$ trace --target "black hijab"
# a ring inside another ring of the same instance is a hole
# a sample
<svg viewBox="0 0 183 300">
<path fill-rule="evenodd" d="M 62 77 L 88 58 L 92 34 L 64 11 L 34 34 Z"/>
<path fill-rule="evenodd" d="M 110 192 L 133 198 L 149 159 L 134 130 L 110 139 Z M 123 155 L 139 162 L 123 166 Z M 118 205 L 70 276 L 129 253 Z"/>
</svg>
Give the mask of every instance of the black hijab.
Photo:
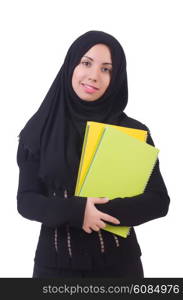
<svg viewBox="0 0 183 300">
<path fill-rule="evenodd" d="M 77 38 L 70 47 L 66 55 L 64 62 L 52 84 L 38 110 L 29 120 L 19 134 L 20 141 L 24 144 L 24 148 L 35 154 L 39 155 L 40 161 L 39 176 L 46 184 L 51 185 L 55 188 L 66 188 L 72 194 L 74 193 L 83 141 L 86 123 L 88 121 L 93 121 L 117 125 L 123 116 L 123 111 L 127 104 L 128 94 L 126 67 L 126 58 L 122 47 L 118 41 L 112 36 L 104 32 L 98 31 L 89 31 Z M 113 68 L 110 83 L 104 94 L 97 100 L 91 102 L 80 99 L 74 91 L 72 87 L 71 81 L 74 68 L 79 64 L 82 57 L 88 50 L 96 44 L 104 44 L 109 47 L 111 54 Z"/>
</svg>

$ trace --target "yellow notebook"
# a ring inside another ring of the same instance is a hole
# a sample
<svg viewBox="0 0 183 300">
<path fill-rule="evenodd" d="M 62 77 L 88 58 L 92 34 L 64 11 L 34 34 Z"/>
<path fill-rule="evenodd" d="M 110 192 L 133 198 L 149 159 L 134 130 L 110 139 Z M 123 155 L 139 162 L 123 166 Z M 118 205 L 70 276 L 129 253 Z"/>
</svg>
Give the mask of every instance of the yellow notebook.
<svg viewBox="0 0 183 300">
<path fill-rule="evenodd" d="M 111 127 L 116 128 L 116 129 L 128 134 L 131 136 L 136 138 L 142 141 L 146 141 L 147 137 L 147 132 L 148 131 L 131 128 L 124 127 L 113 125 L 102 123 L 88 121 L 86 127 L 83 145 L 80 162 L 77 180 L 76 184 L 75 195 L 78 196 L 83 182 L 86 175 L 86 173 L 91 162 L 96 149 L 96 147 L 102 135 L 105 128 L 107 127 Z"/>
<path fill-rule="evenodd" d="M 112 127 L 118 130 L 126 133 L 133 137 L 138 139 L 142 141 L 146 141 L 147 137 L 147 131 L 143 130 L 136 129 L 107 124 L 95 122 L 88 121 L 86 127 L 83 145 L 78 174 L 77 182 L 76 186 L 75 195 L 79 196 L 82 185 L 89 167 L 95 153 L 96 148 L 106 127 Z M 124 237 L 128 235 L 130 227 L 122 226 L 117 227 L 110 225 L 105 226 L 105 230 L 118 234 Z"/>
<path fill-rule="evenodd" d="M 91 160 L 79 193 L 80 196 L 95 197 L 107 197 L 110 199 L 128 197 L 134 196 L 143 193 L 144 190 L 156 161 L 159 150 L 152 146 L 110 126 L 106 126 L 97 142 L 96 150 Z M 104 230 L 126 237 L 130 228 L 125 226 L 116 226 L 108 225 L 102 230 Z"/>
</svg>

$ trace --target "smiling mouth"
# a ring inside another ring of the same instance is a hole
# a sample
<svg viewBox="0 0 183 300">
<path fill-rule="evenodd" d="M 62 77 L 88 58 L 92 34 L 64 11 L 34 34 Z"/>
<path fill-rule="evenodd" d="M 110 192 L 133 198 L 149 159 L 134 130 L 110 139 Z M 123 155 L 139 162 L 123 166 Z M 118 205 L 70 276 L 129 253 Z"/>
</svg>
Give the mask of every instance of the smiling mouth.
<svg viewBox="0 0 183 300">
<path fill-rule="evenodd" d="M 100 90 L 98 88 L 87 84 L 81 83 L 81 85 L 87 89 L 92 90 L 90 91 L 95 90 L 95 91 Z"/>
</svg>

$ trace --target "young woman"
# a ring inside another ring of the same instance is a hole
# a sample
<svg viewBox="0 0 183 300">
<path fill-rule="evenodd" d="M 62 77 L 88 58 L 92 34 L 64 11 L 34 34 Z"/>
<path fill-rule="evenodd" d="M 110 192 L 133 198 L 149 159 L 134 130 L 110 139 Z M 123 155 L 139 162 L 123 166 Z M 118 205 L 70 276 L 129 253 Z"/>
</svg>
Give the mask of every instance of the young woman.
<svg viewBox="0 0 183 300">
<path fill-rule="evenodd" d="M 101 31 L 88 31 L 73 42 L 68 51 L 63 64 L 39 109 L 29 120 L 19 134 L 19 142 L 17 154 L 17 162 L 20 170 L 17 197 L 18 212 L 25 218 L 42 223 L 35 258 L 33 277 L 137 277 L 142 278 L 144 275 L 141 260 L 141 252 L 133 226 L 167 215 L 170 200 L 165 184 L 160 172 L 158 160 L 154 168 L 144 193 L 133 197 L 123 198 L 116 198 L 109 201 L 105 197 L 98 198 L 74 196 L 76 182 L 85 130 L 86 122 L 93 121 L 140 129 L 148 130 L 148 136 L 147 143 L 154 145 L 148 127 L 142 123 L 127 116 L 124 112 L 128 99 L 126 64 L 125 54 L 121 45 L 113 36 Z M 132 226 L 131 231 L 126 239 L 103 230 L 106 224 L 110 224 L 118 226 Z"/>
</svg>

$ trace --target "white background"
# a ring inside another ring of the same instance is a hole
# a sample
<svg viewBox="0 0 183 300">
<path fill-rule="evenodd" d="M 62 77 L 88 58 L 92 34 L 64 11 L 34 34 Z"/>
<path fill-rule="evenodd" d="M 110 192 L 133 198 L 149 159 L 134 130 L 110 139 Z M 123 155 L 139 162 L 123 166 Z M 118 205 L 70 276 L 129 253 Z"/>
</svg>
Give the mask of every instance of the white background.
<svg viewBox="0 0 183 300">
<path fill-rule="evenodd" d="M 142 258 L 144 266 L 145 277 L 183 277 L 183 236 L 182 231 L 183 225 L 182 216 L 183 212 L 182 181 L 182 132 L 183 108 L 182 104 L 183 96 L 182 86 L 183 72 L 183 42 L 182 38 L 183 18 L 182 0 L 156 0 L 84 1 L 80 0 L 74 1 L 53 0 L 9 1 L 0 1 L 0 25 L 1 53 L 0 57 L 1 109 L 0 127 L 1 133 L 0 161 L 1 171 L 0 224 L 0 277 L 32 277 L 33 261 L 39 233 L 40 223 L 27 220 L 19 215 L 16 208 L 16 197 L 19 171 L 16 162 L 16 154 L 18 142 L 17 136 L 24 125 L 39 107 L 63 62 L 68 48 L 78 36 L 89 30 L 102 30 L 114 35 L 122 45 L 126 54 L 127 64 L 129 95 L 129 102 L 125 111 L 130 116 L 146 124 L 150 129 L 155 144 L 160 150 L 160 168 L 166 184 L 171 200 L 169 212 L 166 217 L 152 221 L 136 227 L 137 236 L 143 253 Z"/>
</svg>

